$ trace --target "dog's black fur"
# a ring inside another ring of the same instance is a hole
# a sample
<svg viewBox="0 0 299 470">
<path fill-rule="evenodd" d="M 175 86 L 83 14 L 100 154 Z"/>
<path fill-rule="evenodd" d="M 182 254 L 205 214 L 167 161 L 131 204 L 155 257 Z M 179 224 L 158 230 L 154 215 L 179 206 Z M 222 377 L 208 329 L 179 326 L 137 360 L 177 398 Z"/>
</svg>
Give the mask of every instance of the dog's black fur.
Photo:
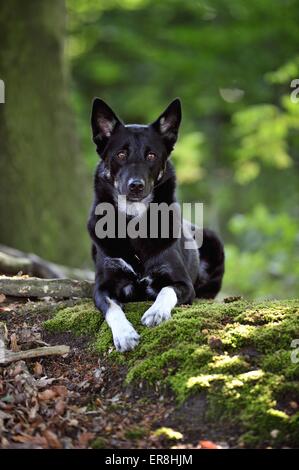
<svg viewBox="0 0 299 470">
<path fill-rule="evenodd" d="M 175 191 L 176 185 L 175 171 L 169 157 L 176 141 L 181 118 L 181 108 L 179 99 L 174 100 L 155 122 L 147 126 L 133 125 L 125 126 L 106 103 L 97 98 L 94 100 L 91 121 L 94 141 L 101 159 L 96 170 L 94 184 L 95 196 L 88 223 L 88 229 L 93 242 L 92 255 L 95 263 L 96 273 L 94 300 L 96 307 L 106 315 L 112 305 L 120 305 L 127 301 L 155 299 L 164 286 L 173 288 L 178 304 L 191 304 L 195 297 L 202 298 L 214 298 L 220 290 L 224 271 L 224 255 L 223 246 L 216 234 L 204 228 L 202 246 L 197 250 L 184 249 L 185 235 L 177 239 L 171 231 L 168 238 L 162 238 L 159 230 L 159 238 L 109 238 L 99 239 L 95 233 L 95 227 L 101 216 L 94 213 L 98 203 L 109 202 L 117 209 L 117 195 L 126 195 L 129 204 L 133 205 L 139 201 L 163 202 L 169 205 L 176 201 Z M 138 343 L 138 335 L 120 339 L 112 330 L 117 349 L 123 351 L 133 348 Z M 149 324 L 157 324 L 167 318 L 157 314 Z M 125 215 L 127 223 L 131 220 L 131 215 Z M 139 217 L 148 217 L 147 210 Z M 116 226 L 118 215 L 116 210 Z"/>
</svg>

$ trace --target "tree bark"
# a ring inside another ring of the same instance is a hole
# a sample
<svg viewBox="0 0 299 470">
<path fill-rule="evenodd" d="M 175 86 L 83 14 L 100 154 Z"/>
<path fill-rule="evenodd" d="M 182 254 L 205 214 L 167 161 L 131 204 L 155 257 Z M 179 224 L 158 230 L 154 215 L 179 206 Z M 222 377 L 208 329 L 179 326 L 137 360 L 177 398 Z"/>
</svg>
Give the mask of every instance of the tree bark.
<svg viewBox="0 0 299 470">
<path fill-rule="evenodd" d="M 86 223 L 89 199 L 85 188 L 92 186 L 86 183 L 85 168 L 80 156 L 74 121 L 70 108 L 67 93 L 67 76 L 64 57 L 65 20 L 66 14 L 64 0 L 43 1 L 39 0 L 0 0 L 0 77 L 5 83 L 5 104 L 0 104 L 0 242 L 28 252 L 34 252 L 52 261 L 73 266 L 82 266 L 90 257 Z"/>
<path fill-rule="evenodd" d="M 0 293 L 7 295 L 5 296 L 24 297 L 34 297 L 41 298 L 45 297 L 66 298 L 76 297 L 79 298 L 88 298 L 92 297 L 93 287 L 93 283 L 88 281 L 84 281 L 65 279 L 50 279 L 46 280 L 38 278 L 32 278 L 12 277 L 0 276 Z"/>
</svg>

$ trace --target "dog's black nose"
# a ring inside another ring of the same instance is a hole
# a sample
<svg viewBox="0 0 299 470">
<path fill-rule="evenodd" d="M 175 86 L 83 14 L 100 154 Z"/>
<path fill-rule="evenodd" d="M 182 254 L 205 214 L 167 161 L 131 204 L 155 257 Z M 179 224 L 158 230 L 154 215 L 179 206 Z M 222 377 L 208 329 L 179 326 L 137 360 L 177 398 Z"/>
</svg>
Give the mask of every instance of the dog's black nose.
<svg viewBox="0 0 299 470">
<path fill-rule="evenodd" d="M 141 193 L 144 189 L 145 187 L 145 183 L 143 179 L 133 179 L 131 180 L 130 180 L 128 185 L 130 193 L 136 193 L 134 194 Z"/>
</svg>

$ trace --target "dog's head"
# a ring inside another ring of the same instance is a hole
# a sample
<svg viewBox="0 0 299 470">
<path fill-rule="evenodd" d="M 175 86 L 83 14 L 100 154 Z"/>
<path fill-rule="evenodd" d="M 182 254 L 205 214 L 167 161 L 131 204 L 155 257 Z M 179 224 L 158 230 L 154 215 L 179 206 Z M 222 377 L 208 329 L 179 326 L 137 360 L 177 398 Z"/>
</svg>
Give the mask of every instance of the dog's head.
<svg viewBox="0 0 299 470">
<path fill-rule="evenodd" d="M 113 185 L 118 194 L 126 197 L 128 201 L 142 201 L 149 197 L 154 187 L 163 177 L 167 160 L 176 142 L 181 118 L 181 107 L 179 99 L 175 99 L 159 117 L 156 121 L 149 125 L 125 125 L 105 102 L 98 98 L 94 98 L 91 120 L 93 140 L 97 147 L 97 152 L 103 160 L 105 169 L 104 173 L 106 177 Z"/>
</svg>

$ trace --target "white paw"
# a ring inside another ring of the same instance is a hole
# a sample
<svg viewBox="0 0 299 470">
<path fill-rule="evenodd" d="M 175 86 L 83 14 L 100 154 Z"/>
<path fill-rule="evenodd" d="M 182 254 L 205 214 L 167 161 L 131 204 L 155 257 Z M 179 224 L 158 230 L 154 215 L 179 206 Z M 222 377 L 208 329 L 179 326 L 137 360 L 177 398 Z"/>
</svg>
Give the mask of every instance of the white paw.
<svg viewBox="0 0 299 470">
<path fill-rule="evenodd" d="M 163 322 L 171 318 L 171 312 L 172 308 L 176 305 L 177 301 L 177 297 L 175 292 L 172 287 L 164 287 L 159 293 L 154 303 L 144 314 L 141 319 L 142 324 L 149 327 L 158 325 Z"/>
<path fill-rule="evenodd" d="M 131 350 L 135 348 L 139 342 L 139 336 L 132 325 L 127 319 L 124 313 L 119 305 L 114 301 L 107 297 L 107 300 L 109 304 L 109 307 L 106 313 L 106 320 L 111 329 L 114 343 L 115 347 L 117 351 L 123 352 Z"/>
<path fill-rule="evenodd" d="M 158 307 L 153 304 L 144 314 L 141 319 L 142 324 L 149 327 L 156 326 L 165 321 L 171 318 L 171 311 L 166 309 L 162 310 Z"/>
<path fill-rule="evenodd" d="M 130 322 L 127 322 L 127 323 L 122 330 L 118 331 L 113 331 L 113 339 L 115 347 L 117 351 L 122 352 L 128 351 L 133 349 L 138 345 L 140 337 L 133 327 Z"/>
</svg>

